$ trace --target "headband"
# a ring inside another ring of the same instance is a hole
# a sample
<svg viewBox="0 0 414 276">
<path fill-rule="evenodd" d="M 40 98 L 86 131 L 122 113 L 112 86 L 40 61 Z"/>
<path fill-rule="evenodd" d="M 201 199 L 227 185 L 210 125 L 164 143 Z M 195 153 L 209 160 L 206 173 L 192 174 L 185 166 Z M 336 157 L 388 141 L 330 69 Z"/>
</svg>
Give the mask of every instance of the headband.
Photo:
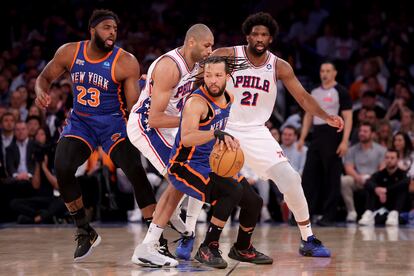
<svg viewBox="0 0 414 276">
<path fill-rule="evenodd" d="M 98 17 L 90 23 L 90 27 L 93 28 L 101 22 L 105 20 L 110 19 L 114 20 L 115 22 L 117 21 L 114 16 L 110 15 L 106 15 Z"/>
</svg>

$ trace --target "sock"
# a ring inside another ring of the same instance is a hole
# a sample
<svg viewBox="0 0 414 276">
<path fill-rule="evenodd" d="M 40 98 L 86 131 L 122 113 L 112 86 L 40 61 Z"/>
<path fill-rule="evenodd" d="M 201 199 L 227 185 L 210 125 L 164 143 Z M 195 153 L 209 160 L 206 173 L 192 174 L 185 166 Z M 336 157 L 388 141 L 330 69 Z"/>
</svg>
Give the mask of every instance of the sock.
<svg viewBox="0 0 414 276">
<path fill-rule="evenodd" d="M 240 226 L 239 229 L 236 243 L 235 244 L 236 249 L 240 250 L 244 250 L 250 247 L 251 242 L 251 238 L 254 229 L 251 230 L 246 232 Z"/>
<path fill-rule="evenodd" d="M 85 210 L 82 206 L 82 208 L 74 212 L 71 212 L 70 214 L 74 220 L 75 221 L 75 225 L 79 228 L 82 228 L 86 230 L 89 230 L 90 228 L 89 222 L 86 216 Z"/>
<path fill-rule="evenodd" d="M 154 243 L 158 241 L 162 238 L 162 233 L 164 229 L 153 223 L 151 223 L 149 227 L 146 235 L 142 243 Z"/>
<path fill-rule="evenodd" d="M 160 245 L 166 244 L 168 241 L 163 237 L 163 233 L 162 233 L 164 229 L 155 224 L 152 223 L 153 217 L 147 217 L 149 218 L 144 218 L 144 221 L 148 228 L 147 234 L 144 240 L 146 239 L 150 230 L 151 225 L 154 225 L 160 229 L 162 229 L 161 233 L 159 236 L 157 232 L 157 235 L 160 237 L 157 239 L 160 243 Z M 153 241 L 153 239 L 151 238 L 149 238 L 149 241 Z M 142 242 L 145 243 L 147 242 Z"/>
<path fill-rule="evenodd" d="M 186 225 L 186 232 L 190 234 L 195 232 L 196 225 L 198 217 L 201 211 L 204 204 L 205 203 L 201 201 L 191 197 L 189 197 L 188 201 L 188 205 L 187 209 L 185 227 Z"/>
<path fill-rule="evenodd" d="M 222 228 L 211 223 L 210 223 L 205 239 L 203 243 L 204 246 L 208 246 L 211 242 L 218 242 L 223 228 Z"/>
<path fill-rule="evenodd" d="M 309 223 L 305 225 L 300 225 L 298 224 L 299 229 L 301 234 L 302 240 L 307 241 L 307 239 L 308 237 L 313 235 L 312 229 L 311 227 L 311 223 Z"/>
</svg>

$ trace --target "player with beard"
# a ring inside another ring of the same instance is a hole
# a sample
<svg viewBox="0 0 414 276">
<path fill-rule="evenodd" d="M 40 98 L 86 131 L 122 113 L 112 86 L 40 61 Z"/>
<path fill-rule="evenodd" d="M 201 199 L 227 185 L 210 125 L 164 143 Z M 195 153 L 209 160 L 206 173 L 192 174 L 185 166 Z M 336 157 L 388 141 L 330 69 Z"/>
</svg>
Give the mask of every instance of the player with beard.
<svg viewBox="0 0 414 276">
<path fill-rule="evenodd" d="M 225 90 L 227 80 L 230 76 L 229 62 L 227 58 L 219 57 L 211 57 L 202 62 L 204 69 L 204 84 L 190 95 L 185 104 L 181 116 L 179 129 L 171 151 L 168 172 L 170 183 L 160 199 L 154 214 L 154 219 L 143 242 L 137 246 L 132 257 L 134 263 L 144 266 L 178 266 L 178 261 L 168 258 L 158 253 L 156 244 L 175 208 L 184 194 L 188 195 L 201 201 L 210 203 L 215 206 L 213 214 L 204 241 L 200 246 L 194 259 L 208 266 L 219 268 L 226 268 L 227 264 L 220 254 L 218 241 L 222 230 L 234 207 L 240 206 L 240 230 L 236 242 L 230 251 L 228 256 L 239 261 L 261 264 L 271 264 L 273 259 L 257 251 L 251 244 L 251 237 L 262 207 L 263 201 L 254 191 L 245 178 L 223 178 L 212 172 L 209 163 L 209 156 L 216 141 L 230 150 L 236 150 L 239 146 L 238 140 L 223 131 L 225 127 L 233 100 L 233 96 Z"/>
<path fill-rule="evenodd" d="M 226 131 L 240 140 L 240 144 L 245 156 L 245 162 L 251 168 L 263 179 L 271 179 L 284 195 L 284 199 L 293 213 L 298 224 L 302 237 L 299 251 L 302 256 L 325 257 L 330 257 L 330 251 L 312 234 L 308 207 L 301 184 L 301 176 L 293 169 L 279 144 L 272 136 L 265 124 L 269 119 L 273 111 L 277 93 L 277 80 L 281 80 L 287 89 L 305 111 L 324 120 L 327 124 L 342 131 L 344 123 L 341 117 L 334 115 L 330 115 L 323 111 L 314 99 L 303 87 L 296 77 L 292 68 L 289 63 L 270 52 L 269 47 L 278 31 L 278 25 L 269 13 L 259 12 L 248 17 L 241 26 L 247 41 L 247 45 L 217 49 L 213 54 L 217 56 L 244 57 L 250 62 L 250 69 L 234 72 L 232 76 L 236 82 L 227 82 L 227 90 L 233 93 L 235 98 L 226 127 Z"/>
<path fill-rule="evenodd" d="M 108 10 L 95 10 L 89 21 L 90 40 L 64 44 L 58 49 L 54 57 L 43 70 L 37 79 L 35 88 L 37 97 L 36 101 L 37 105 L 46 109 L 51 100 L 49 93 L 50 84 L 65 72 L 70 72 L 74 94 L 73 109 L 56 148 L 55 167 L 60 193 L 77 227 L 76 239 L 78 243 L 74 255 L 75 261 L 83 259 L 90 254 L 92 249 L 100 243 L 101 238 L 90 225 L 85 213 L 80 186 L 75 180 L 75 173 L 78 167 L 84 163 L 98 146 L 102 146 L 103 150 L 107 153 L 117 166 L 121 168 L 133 185 L 137 202 L 141 209 L 144 217 L 150 222 L 156 201 L 150 184 L 139 160 L 139 152 L 128 140 L 126 132 L 126 110 L 131 108 L 139 96 L 138 82 L 140 75 L 139 63 L 133 55 L 115 45 L 119 20 L 116 14 Z"/>
</svg>

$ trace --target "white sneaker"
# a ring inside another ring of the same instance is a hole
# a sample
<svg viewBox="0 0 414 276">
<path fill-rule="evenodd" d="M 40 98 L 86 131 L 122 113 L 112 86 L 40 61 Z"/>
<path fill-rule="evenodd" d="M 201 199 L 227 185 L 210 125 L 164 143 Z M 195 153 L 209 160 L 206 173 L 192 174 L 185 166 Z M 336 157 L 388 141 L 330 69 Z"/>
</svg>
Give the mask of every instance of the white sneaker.
<svg viewBox="0 0 414 276">
<path fill-rule="evenodd" d="M 135 248 L 133 256 L 132 255 L 131 261 L 135 264 L 146 267 L 175 267 L 178 265 L 178 261 L 174 259 L 161 254 L 158 252 L 159 248 L 159 242 L 155 243 L 145 243 L 140 244 Z"/>
<path fill-rule="evenodd" d="M 350 211 L 352 212 L 348 212 L 346 219 L 346 222 L 351 222 L 355 223 L 357 219 L 357 215 L 356 211 Z"/>
<path fill-rule="evenodd" d="M 264 206 L 263 208 L 262 206 L 260 218 L 260 222 L 267 222 L 272 220 L 272 219 L 268 210 L 267 206 Z"/>
<path fill-rule="evenodd" d="M 127 212 L 128 217 L 128 221 L 131 222 L 140 222 L 142 219 L 142 214 L 140 209 L 138 208 L 135 209 Z"/>
<path fill-rule="evenodd" d="M 359 225 L 371 226 L 375 225 L 375 221 L 374 216 L 375 216 L 373 212 L 369 210 L 366 210 L 362 216 L 362 217 L 358 222 Z"/>
<path fill-rule="evenodd" d="M 399 213 L 396 211 L 394 210 L 390 212 L 389 211 L 385 224 L 388 226 L 398 226 L 399 224 Z"/>
</svg>

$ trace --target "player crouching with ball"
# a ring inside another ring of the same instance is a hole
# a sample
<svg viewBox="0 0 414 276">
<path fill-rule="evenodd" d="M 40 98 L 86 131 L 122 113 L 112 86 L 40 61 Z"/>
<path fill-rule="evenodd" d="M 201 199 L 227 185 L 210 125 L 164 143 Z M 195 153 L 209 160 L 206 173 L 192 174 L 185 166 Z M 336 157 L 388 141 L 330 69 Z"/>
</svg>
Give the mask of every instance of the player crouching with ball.
<svg viewBox="0 0 414 276">
<path fill-rule="evenodd" d="M 161 255 L 157 250 L 159 238 L 177 205 L 184 194 L 212 204 L 214 208 L 214 212 L 204 240 L 194 258 L 207 266 L 218 268 L 227 268 L 227 262 L 223 259 L 219 250 L 219 239 L 222 230 L 233 209 L 237 206 L 241 206 L 240 217 L 240 226 L 236 243 L 232 247 L 228 255 L 231 259 L 258 264 L 273 264 L 273 259 L 256 250 L 251 243 L 251 238 L 262 207 L 263 202 L 244 177 L 223 177 L 213 172 L 209 164 L 209 158 L 215 144 L 219 143 L 215 151 L 230 152 L 240 152 L 238 140 L 222 131 L 225 127 L 233 98 L 225 89 L 227 80 L 230 76 L 229 72 L 238 69 L 234 61 L 224 57 L 210 57 L 203 62 L 204 70 L 203 76 L 204 84 L 190 95 L 185 104 L 181 117 L 180 125 L 171 154 L 168 173 L 171 183 L 163 194 L 155 210 L 154 217 L 143 242 L 137 246 L 132 257 L 134 263 L 144 266 L 177 266 L 178 262 L 174 259 Z M 234 166 L 241 167 L 240 162 L 234 161 Z M 239 154 L 234 154 L 236 160 Z M 220 168 L 220 164 L 214 167 Z"/>
</svg>

